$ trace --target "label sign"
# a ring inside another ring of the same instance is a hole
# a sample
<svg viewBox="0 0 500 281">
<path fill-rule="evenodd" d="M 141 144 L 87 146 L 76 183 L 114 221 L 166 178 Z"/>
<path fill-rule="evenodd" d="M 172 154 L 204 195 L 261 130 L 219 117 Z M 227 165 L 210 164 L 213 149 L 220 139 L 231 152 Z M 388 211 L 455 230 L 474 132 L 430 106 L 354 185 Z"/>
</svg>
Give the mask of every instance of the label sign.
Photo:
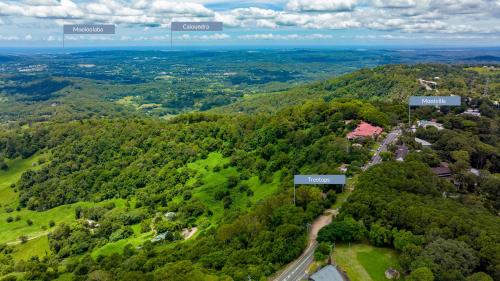
<svg viewBox="0 0 500 281">
<path fill-rule="evenodd" d="M 412 106 L 460 106 L 461 104 L 461 97 L 459 96 L 411 96 L 409 101 L 409 105 Z"/>
<path fill-rule="evenodd" d="M 223 23 L 221 22 L 172 22 L 171 25 L 171 31 L 182 31 L 186 32 L 191 31 L 222 31 L 223 29 Z"/>
<path fill-rule="evenodd" d="M 294 178 L 294 184 L 299 185 L 305 185 L 328 184 L 332 185 L 334 184 L 341 185 L 345 185 L 346 183 L 346 176 L 344 175 L 295 175 Z"/>
<path fill-rule="evenodd" d="M 115 34 L 115 25 L 97 25 L 83 24 L 81 25 L 64 25 L 63 28 L 64 34 Z"/>
</svg>

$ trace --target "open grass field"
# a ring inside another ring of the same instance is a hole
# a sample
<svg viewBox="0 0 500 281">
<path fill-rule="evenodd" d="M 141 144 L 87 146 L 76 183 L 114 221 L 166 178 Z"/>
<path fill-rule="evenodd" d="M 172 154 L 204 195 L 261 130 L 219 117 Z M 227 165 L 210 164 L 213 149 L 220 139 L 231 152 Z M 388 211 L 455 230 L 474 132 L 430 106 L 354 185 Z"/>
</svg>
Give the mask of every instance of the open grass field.
<svg viewBox="0 0 500 281">
<path fill-rule="evenodd" d="M 391 249 L 374 247 L 367 244 L 352 244 L 350 247 L 346 244 L 338 244 L 334 252 L 334 261 L 344 270 L 345 270 L 352 281 L 387 281 L 384 274 L 385 270 L 391 267 L 399 270 L 400 268 L 397 257 L 397 253 Z M 402 277 L 398 280 L 404 280 Z"/>
<path fill-rule="evenodd" d="M 31 240 L 23 244 L 20 244 L 15 247 L 12 256 L 17 260 L 27 260 L 34 256 L 39 256 L 37 257 L 42 258 L 48 254 L 50 254 L 49 249 L 48 238 L 45 236 L 41 236 L 41 237 Z"/>
<path fill-rule="evenodd" d="M 205 159 L 188 164 L 188 167 L 197 171 L 202 175 L 203 185 L 195 189 L 193 193 L 194 197 L 199 199 L 214 213 L 210 220 L 212 222 L 219 220 L 224 214 L 223 202 L 215 200 L 214 196 L 217 191 L 225 190 L 228 182 L 228 177 L 233 176 L 239 176 L 238 171 L 234 167 L 223 168 L 223 165 L 229 162 L 229 158 L 225 158 L 219 153 L 212 153 Z M 277 191 L 280 173 L 276 173 L 273 177 L 273 183 L 261 184 L 257 176 L 250 177 L 250 179 L 241 181 L 240 184 L 246 183 L 253 192 L 252 196 L 241 194 L 237 196 L 232 196 L 233 200 L 232 208 L 246 209 L 251 204 L 268 197 Z M 229 191 L 233 194 L 239 192 L 238 186 Z M 220 171 L 214 171 L 215 166 L 222 167 Z"/>
</svg>

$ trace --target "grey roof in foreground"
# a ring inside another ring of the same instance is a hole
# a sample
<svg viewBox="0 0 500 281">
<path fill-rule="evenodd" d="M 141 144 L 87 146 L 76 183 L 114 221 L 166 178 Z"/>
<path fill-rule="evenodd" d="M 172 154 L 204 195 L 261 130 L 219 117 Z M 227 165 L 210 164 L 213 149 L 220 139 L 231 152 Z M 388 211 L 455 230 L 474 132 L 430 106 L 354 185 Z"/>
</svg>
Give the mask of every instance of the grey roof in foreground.
<svg viewBox="0 0 500 281">
<path fill-rule="evenodd" d="M 338 270 L 332 265 L 327 265 L 319 271 L 314 274 L 310 277 L 310 280 L 317 281 L 342 281 L 344 280 Z"/>
</svg>

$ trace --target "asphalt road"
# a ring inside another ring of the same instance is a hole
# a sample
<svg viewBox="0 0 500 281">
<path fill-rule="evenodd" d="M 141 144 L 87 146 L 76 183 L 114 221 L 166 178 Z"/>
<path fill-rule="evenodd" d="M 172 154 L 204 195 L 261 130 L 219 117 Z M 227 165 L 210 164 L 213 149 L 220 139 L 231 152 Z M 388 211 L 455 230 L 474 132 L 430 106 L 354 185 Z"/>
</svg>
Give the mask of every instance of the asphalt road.
<svg viewBox="0 0 500 281">
<path fill-rule="evenodd" d="M 368 163 L 363 167 L 363 171 L 374 165 L 378 164 L 382 162 L 382 158 L 380 157 L 380 153 L 383 152 L 387 151 L 389 145 L 397 140 L 401 134 L 401 129 L 399 128 L 395 128 L 394 130 L 390 132 L 382 142 L 380 146 L 372 157 L 369 163 Z"/>
<path fill-rule="evenodd" d="M 311 229 L 309 239 L 309 244 L 307 248 L 299 258 L 287 266 L 279 276 L 274 279 L 274 281 L 299 281 L 307 278 L 306 271 L 314 260 L 314 252 L 318 244 L 316 240 L 319 230 L 325 226 L 331 223 L 333 218 L 338 212 L 338 210 L 327 210 L 325 214 L 316 219 L 311 226 Z"/>
<path fill-rule="evenodd" d="M 302 255 L 296 260 L 287 266 L 273 281 L 299 281 L 307 279 L 306 271 L 314 259 L 313 255 L 318 243 L 316 242 L 317 232 L 324 226 L 330 223 L 332 216 L 329 216 L 329 221 L 327 215 L 323 215 L 314 222 L 311 232 L 309 245 Z M 380 146 L 375 153 L 369 163 L 363 167 L 363 171 L 374 165 L 379 164 L 382 160 L 379 153 L 386 151 L 389 145 L 397 140 L 401 134 L 400 128 L 396 128 L 390 132 L 382 142 Z M 331 210 L 335 216 L 339 210 Z"/>
<path fill-rule="evenodd" d="M 314 258 L 313 259 L 314 252 L 317 246 L 317 242 L 312 243 L 314 244 L 310 244 L 303 254 L 286 269 L 274 281 L 298 281 L 302 280 L 306 278 L 306 271 L 312 262 L 313 262 Z"/>
</svg>

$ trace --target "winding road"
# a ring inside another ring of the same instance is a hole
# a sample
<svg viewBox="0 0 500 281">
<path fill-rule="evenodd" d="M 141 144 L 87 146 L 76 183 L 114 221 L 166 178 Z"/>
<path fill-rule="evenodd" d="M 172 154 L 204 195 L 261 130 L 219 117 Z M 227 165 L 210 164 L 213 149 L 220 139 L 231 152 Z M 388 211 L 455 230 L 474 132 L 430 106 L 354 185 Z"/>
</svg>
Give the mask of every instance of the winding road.
<svg viewBox="0 0 500 281">
<path fill-rule="evenodd" d="M 331 223 L 333 217 L 338 214 L 338 209 L 334 210 L 330 209 L 325 211 L 323 215 L 319 217 L 312 223 L 309 238 L 309 242 L 308 246 L 301 256 L 296 260 L 288 265 L 273 281 L 297 281 L 307 278 L 306 271 L 313 261 L 314 257 L 313 258 L 314 252 L 318 244 L 316 240 L 319 230 L 325 226 Z"/>
<path fill-rule="evenodd" d="M 309 237 L 309 242 L 308 246 L 301 256 L 290 264 L 276 277 L 271 280 L 276 281 L 300 281 L 306 279 L 307 277 L 306 271 L 312 263 L 314 259 L 314 252 L 318 244 L 316 240 L 319 230 L 332 222 L 333 217 L 338 214 L 339 209 L 328 210 L 313 222 Z M 402 132 L 400 128 L 398 126 L 390 132 L 382 142 L 380 146 L 367 164 L 363 167 L 363 171 L 367 170 L 370 166 L 376 165 L 382 162 L 380 155 L 381 152 L 387 151 L 389 145 L 398 139 Z"/>
</svg>

